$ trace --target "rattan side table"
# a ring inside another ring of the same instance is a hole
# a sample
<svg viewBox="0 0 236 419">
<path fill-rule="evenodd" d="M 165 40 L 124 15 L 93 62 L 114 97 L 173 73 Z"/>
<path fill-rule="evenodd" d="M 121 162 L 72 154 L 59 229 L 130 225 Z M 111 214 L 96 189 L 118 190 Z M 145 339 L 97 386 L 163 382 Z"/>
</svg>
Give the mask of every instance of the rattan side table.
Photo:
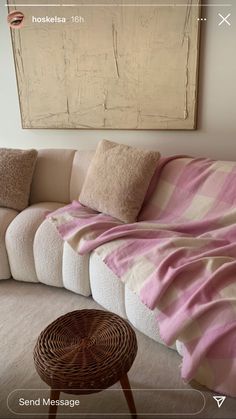
<svg viewBox="0 0 236 419">
<path fill-rule="evenodd" d="M 119 316 L 105 310 L 76 310 L 60 317 L 53 322 L 41 332 L 34 349 L 34 361 L 36 369 L 39 375 L 51 388 L 50 400 L 59 400 L 61 392 L 78 395 L 95 393 L 107 388 L 120 381 L 132 418 L 137 418 L 135 405 L 127 373 L 132 365 L 137 353 L 137 341 L 135 333 L 129 324 Z M 56 418 L 57 405 L 50 405 L 49 412 L 49 418 Z"/>
</svg>

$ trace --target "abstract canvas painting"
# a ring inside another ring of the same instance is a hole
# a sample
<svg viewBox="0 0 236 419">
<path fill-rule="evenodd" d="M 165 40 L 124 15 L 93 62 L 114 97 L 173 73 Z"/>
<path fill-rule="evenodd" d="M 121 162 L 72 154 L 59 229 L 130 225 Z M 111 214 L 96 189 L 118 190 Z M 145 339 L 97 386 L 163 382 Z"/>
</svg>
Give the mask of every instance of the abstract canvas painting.
<svg viewBox="0 0 236 419">
<path fill-rule="evenodd" d="M 27 0 L 22 7 L 10 5 L 8 11 L 19 10 L 24 14 L 24 23 L 20 29 L 11 29 L 12 41 L 22 121 L 23 128 L 96 129 L 195 129 L 196 123 L 200 5 L 198 0 L 191 1 L 179 0 L 179 6 L 175 6 L 173 1 L 129 1 L 114 2 L 110 1 L 90 2 L 81 1 L 76 5 L 71 5 L 69 1 L 64 0 L 62 7 L 50 6 L 51 1 L 44 1 L 44 6 L 38 7 L 27 6 Z"/>
</svg>

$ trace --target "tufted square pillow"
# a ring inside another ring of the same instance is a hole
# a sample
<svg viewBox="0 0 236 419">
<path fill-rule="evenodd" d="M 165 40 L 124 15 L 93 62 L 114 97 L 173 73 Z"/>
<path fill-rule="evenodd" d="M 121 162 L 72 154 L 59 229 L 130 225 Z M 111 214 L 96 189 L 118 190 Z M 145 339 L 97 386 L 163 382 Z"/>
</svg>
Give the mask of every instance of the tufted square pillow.
<svg viewBox="0 0 236 419">
<path fill-rule="evenodd" d="M 37 150 L 23 150 L 0 148 L 0 207 L 5 207 L 14 209 L 20 211 L 27 207 L 29 199 L 30 189 L 33 173 L 37 157 Z"/>
<path fill-rule="evenodd" d="M 98 143 L 98 145 L 94 156 L 89 167 L 82 189 L 79 199 L 80 203 L 93 209 L 104 213 L 114 217 L 124 222 L 131 223 L 136 221 L 138 214 L 140 210 L 151 179 L 157 166 L 160 155 L 159 152 L 153 151 L 143 150 L 120 144 L 105 140 Z"/>
</svg>

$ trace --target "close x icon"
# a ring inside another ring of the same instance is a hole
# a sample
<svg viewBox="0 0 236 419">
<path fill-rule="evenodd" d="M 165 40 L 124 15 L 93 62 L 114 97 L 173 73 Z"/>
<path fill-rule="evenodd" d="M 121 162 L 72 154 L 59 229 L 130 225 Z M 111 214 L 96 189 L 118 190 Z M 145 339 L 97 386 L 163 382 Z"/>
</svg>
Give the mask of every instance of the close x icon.
<svg viewBox="0 0 236 419">
<path fill-rule="evenodd" d="M 230 13 L 226 16 L 225 17 L 220 13 L 218 13 L 218 15 L 221 20 L 218 24 L 218 26 L 220 26 L 224 24 L 229 25 L 227 26 L 231 26 L 231 21 L 230 23 L 229 19 L 231 15 L 231 13 Z"/>
</svg>

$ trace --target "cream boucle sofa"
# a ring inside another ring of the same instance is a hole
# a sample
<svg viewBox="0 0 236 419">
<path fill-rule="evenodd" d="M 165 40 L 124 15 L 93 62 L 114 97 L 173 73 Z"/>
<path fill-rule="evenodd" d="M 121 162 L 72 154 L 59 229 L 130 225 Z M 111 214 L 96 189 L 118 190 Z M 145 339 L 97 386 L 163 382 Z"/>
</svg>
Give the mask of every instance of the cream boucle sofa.
<svg viewBox="0 0 236 419">
<path fill-rule="evenodd" d="M 39 151 L 31 188 L 30 204 L 28 208 L 19 213 L 10 209 L 0 208 L 0 279 L 7 279 L 12 277 L 16 280 L 31 282 L 40 282 L 51 286 L 62 287 L 84 296 L 90 296 L 103 307 L 127 319 L 139 330 L 156 341 L 161 342 L 155 319 L 156 312 L 152 312 L 141 303 L 136 295 L 120 282 L 118 278 L 110 271 L 95 252 L 85 256 L 81 256 L 74 252 L 67 243 L 63 242 L 53 225 L 45 219 L 45 214 L 69 203 L 74 199 L 78 199 L 88 166 L 95 151 L 84 151 L 49 149 Z"/>
</svg>

